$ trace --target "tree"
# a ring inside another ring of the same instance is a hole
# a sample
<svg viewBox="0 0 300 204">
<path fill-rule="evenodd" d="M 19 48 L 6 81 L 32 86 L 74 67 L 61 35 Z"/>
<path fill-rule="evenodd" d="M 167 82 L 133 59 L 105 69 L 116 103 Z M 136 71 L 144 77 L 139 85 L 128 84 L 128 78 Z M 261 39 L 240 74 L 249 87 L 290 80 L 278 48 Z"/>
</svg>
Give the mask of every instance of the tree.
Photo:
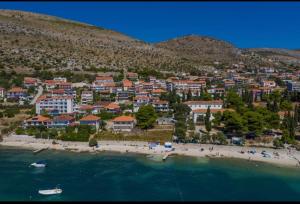
<svg viewBox="0 0 300 204">
<path fill-rule="evenodd" d="M 219 110 L 217 113 L 213 114 L 214 116 L 214 120 L 213 118 L 212 122 L 214 126 L 219 126 L 221 123 L 222 118 L 222 114 Z"/>
<path fill-rule="evenodd" d="M 156 114 L 155 110 L 152 105 L 145 105 L 141 107 L 140 107 L 137 113 L 136 114 L 137 124 L 140 128 L 145 129 L 152 128 L 157 118 L 157 114 Z"/>
<path fill-rule="evenodd" d="M 262 107 L 258 107 L 254 109 L 256 110 L 255 111 L 260 114 L 263 118 L 264 126 L 265 127 L 269 129 L 278 129 L 280 124 L 280 118 L 278 114 L 267 109 L 268 108 Z"/>
<path fill-rule="evenodd" d="M 181 104 L 174 104 L 174 106 L 173 107 L 175 120 L 186 120 L 186 119 L 189 114 L 191 110 L 191 109 L 188 105 L 180 103 Z"/>
<path fill-rule="evenodd" d="M 256 134 L 256 135 L 260 135 L 262 133 L 263 127 L 263 119 L 262 115 L 256 112 L 252 111 L 249 111 L 242 115 L 244 121 L 245 121 L 246 126 L 248 131 L 257 133 Z"/>
<path fill-rule="evenodd" d="M 89 147 L 93 147 L 98 145 L 98 143 L 96 139 L 95 138 L 91 138 L 89 141 Z"/>
<path fill-rule="evenodd" d="M 283 148 L 284 147 L 284 143 L 278 138 L 275 138 L 273 141 L 273 146 L 276 148 Z"/>
<path fill-rule="evenodd" d="M 200 143 L 205 144 L 209 143 L 211 139 L 210 135 L 208 134 L 202 134 L 201 138 L 200 139 Z"/>
<path fill-rule="evenodd" d="M 237 93 L 232 90 L 231 90 L 227 93 L 226 98 L 226 104 L 228 107 L 229 108 L 233 108 L 238 111 L 240 110 L 240 109 L 244 104 L 241 98 Z"/>
<path fill-rule="evenodd" d="M 93 103 L 95 103 L 101 100 L 100 95 L 95 91 L 93 91 Z"/>
<path fill-rule="evenodd" d="M 186 95 L 184 91 L 182 94 L 182 102 L 184 102 L 186 98 Z"/>
<path fill-rule="evenodd" d="M 297 104 L 294 109 L 294 117 L 295 125 L 297 126 L 300 121 L 300 110 Z"/>
<path fill-rule="evenodd" d="M 226 110 L 226 111 L 223 112 L 223 116 L 224 126 L 225 124 L 224 130 L 225 132 L 229 132 L 234 133 L 241 134 L 245 131 L 244 122 L 242 118 L 238 113 Z"/>
<path fill-rule="evenodd" d="M 213 143 L 223 145 L 229 144 L 228 143 L 225 136 L 222 132 L 218 132 L 217 134 L 213 134 L 212 137 Z"/>
<path fill-rule="evenodd" d="M 208 133 L 211 131 L 211 123 L 210 119 L 211 115 L 210 111 L 210 107 L 209 105 L 205 116 L 205 127 Z"/>
<path fill-rule="evenodd" d="M 188 126 L 189 130 L 195 130 L 195 125 L 193 121 L 194 120 L 189 119 L 188 122 Z"/>
<path fill-rule="evenodd" d="M 280 109 L 284 111 L 291 111 L 293 109 L 292 104 L 292 103 L 286 100 L 285 100 L 281 102 L 280 105 Z"/>
<path fill-rule="evenodd" d="M 179 142 L 185 142 L 186 138 L 186 129 L 182 127 L 176 127 L 175 129 L 175 133 L 174 133 L 177 137 Z"/>
<path fill-rule="evenodd" d="M 189 88 L 187 95 L 187 101 L 193 100 L 192 99 L 192 94 L 190 89 Z"/>
</svg>

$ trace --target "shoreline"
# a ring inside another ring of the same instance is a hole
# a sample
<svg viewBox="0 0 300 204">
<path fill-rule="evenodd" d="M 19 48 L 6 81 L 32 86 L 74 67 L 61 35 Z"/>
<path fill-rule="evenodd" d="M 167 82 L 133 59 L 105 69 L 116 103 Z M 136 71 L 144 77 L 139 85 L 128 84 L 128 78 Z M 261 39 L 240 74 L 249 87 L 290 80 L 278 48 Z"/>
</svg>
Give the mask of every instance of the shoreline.
<svg viewBox="0 0 300 204">
<path fill-rule="evenodd" d="M 295 150 L 280 149 L 276 149 L 257 147 L 258 148 L 237 146 L 229 146 L 206 144 L 172 144 L 175 150 L 170 152 L 166 152 L 163 147 L 156 149 L 149 149 L 148 142 L 132 141 L 98 141 L 99 148 L 88 147 L 88 142 L 76 142 L 60 141 L 56 140 L 57 144 L 52 144 L 52 140 L 42 139 L 37 139 L 31 136 L 23 135 L 12 135 L 7 137 L 4 137 L 2 142 L 0 142 L 0 146 L 6 146 L 19 148 L 36 150 L 44 148 L 47 148 L 51 150 L 59 150 L 77 152 L 101 153 L 102 151 L 125 153 L 132 153 L 148 155 L 159 155 L 163 157 L 167 157 L 167 155 L 177 155 L 197 157 L 220 158 L 236 158 L 250 161 L 267 162 L 278 166 L 295 167 L 300 167 L 300 152 Z M 263 157 L 261 153 L 263 150 L 267 151 L 271 156 L 271 158 Z M 252 154 L 247 151 L 255 149 L 257 153 Z M 277 152 L 280 156 L 275 156 L 272 152 Z M 241 151 L 245 151 L 242 155 Z"/>
</svg>

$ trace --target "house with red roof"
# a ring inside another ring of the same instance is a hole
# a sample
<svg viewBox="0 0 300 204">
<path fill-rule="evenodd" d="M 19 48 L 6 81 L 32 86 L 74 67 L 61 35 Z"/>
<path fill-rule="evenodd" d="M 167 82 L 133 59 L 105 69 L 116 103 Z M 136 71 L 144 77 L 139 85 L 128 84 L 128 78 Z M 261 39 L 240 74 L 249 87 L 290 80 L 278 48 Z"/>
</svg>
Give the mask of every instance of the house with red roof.
<svg viewBox="0 0 300 204">
<path fill-rule="evenodd" d="M 18 99 L 24 97 L 25 97 L 29 94 L 27 94 L 27 90 L 20 87 L 15 87 L 11 88 L 11 89 L 7 91 L 7 98 L 10 99 Z"/>
<path fill-rule="evenodd" d="M 68 82 L 60 82 L 58 85 L 59 89 L 63 89 L 64 90 L 68 89 L 68 90 L 72 89 L 72 83 Z"/>
<path fill-rule="evenodd" d="M 69 115 L 61 115 L 59 116 L 55 116 L 51 121 L 51 127 L 58 128 L 63 128 L 69 126 L 73 123 L 75 122 L 75 118 Z"/>
<path fill-rule="evenodd" d="M 97 131 L 99 129 L 100 123 L 101 118 L 97 116 L 93 115 L 88 115 L 84 117 L 79 120 L 80 125 L 90 125 L 95 127 Z"/>
<path fill-rule="evenodd" d="M 151 95 L 154 97 L 159 97 L 164 93 L 166 93 L 166 91 L 162 89 L 154 89 L 153 91 L 152 89 Z"/>
<path fill-rule="evenodd" d="M 113 102 L 111 103 L 106 106 L 105 105 L 105 110 L 108 112 L 116 114 L 121 113 L 121 111 L 122 111 L 120 107 L 117 103 Z"/>
<path fill-rule="evenodd" d="M 40 115 L 36 115 L 38 116 L 35 116 L 29 119 L 25 120 L 24 119 L 23 126 L 24 128 L 33 127 L 37 127 L 42 126 L 49 127 L 49 126 L 51 123 L 51 119 L 47 117 Z"/>
<path fill-rule="evenodd" d="M 29 88 L 30 87 L 34 87 L 38 86 L 38 79 L 30 77 L 24 77 L 23 83 L 24 85 L 24 87 Z"/>
<path fill-rule="evenodd" d="M 138 79 L 138 74 L 133 72 L 127 72 L 126 76 L 129 80 L 133 80 L 134 81 Z"/>
<path fill-rule="evenodd" d="M 46 88 L 46 90 L 48 90 L 55 89 L 57 87 L 57 83 L 59 82 L 52 80 L 45 80 L 43 83 L 43 84 Z"/>
<path fill-rule="evenodd" d="M 136 123 L 135 119 L 131 116 L 120 116 L 118 117 L 117 117 L 112 120 L 113 124 L 112 128 L 113 128 L 114 131 L 124 131 L 128 132 L 132 131 L 132 130 L 134 127 Z"/>
</svg>

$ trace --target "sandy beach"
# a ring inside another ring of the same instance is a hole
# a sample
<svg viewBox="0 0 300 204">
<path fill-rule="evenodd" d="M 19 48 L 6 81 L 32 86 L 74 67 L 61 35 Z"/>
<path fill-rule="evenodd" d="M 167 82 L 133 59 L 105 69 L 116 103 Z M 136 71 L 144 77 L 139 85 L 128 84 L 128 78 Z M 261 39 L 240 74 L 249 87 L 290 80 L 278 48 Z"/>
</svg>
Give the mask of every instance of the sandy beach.
<svg viewBox="0 0 300 204">
<path fill-rule="evenodd" d="M 33 137 L 25 135 L 11 135 L 4 138 L 0 145 L 23 148 L 27 148 L 35 150 L 46 148 L 56 150 L 64 150 L 78 152 L 95 152 L 108 151 L 124 153 L 128 152 L 133 153 L 147 154 L 149 155 L 154 154 L 164 156 L 172 154 L 199 157 L 222 158 L 234 158 L 245 159 L 249 161 L 257 161 L 266 162 L 278 165 L 285 166 L 300 167 L 300 152 L 295 150 L 279 149 L 246 147 L 236 146 L 229 146 L 205 144 L 172 144 L 175 150 L 170 152 L 166 152 L 163 146 L 155 149 L 149 149 L 148 142 L 128 141 L 98 141 L 99 147 L 89 147 L 87 142 L 69 142 L 56 140 L 57 144 L 52 144 L 52 140 L 42 139 L 36 139 Z M 264 157 L 261 153 L 264 149 L 271 157 Z M 255 149 L 256 153 L 250 153 L 250 151 Z"/>
</svg>

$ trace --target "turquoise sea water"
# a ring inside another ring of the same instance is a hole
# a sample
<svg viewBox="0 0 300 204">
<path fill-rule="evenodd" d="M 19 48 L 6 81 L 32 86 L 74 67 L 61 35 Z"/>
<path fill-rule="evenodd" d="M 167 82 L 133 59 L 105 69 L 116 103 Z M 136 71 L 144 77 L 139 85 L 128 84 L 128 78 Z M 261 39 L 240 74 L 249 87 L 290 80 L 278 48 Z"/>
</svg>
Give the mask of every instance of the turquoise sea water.
<svg viewBox="0 0 300 204">
<path fill-rule="evenodd" d="M 229 159 L 214 159 L 183 157 L 170 157 L 164 162 L 159 162 L 144 155 L 105 153 L 94 154 L 86 153 L 77 153 L 57 151 L 47 151 L 34 155 L 31 150 L 24 150 L 0 147 L 0 201 L 20 200 L 71 201 L 128 201 L 132 200 L 143 201 L 183 201 L 238 200 L 273 200 L 277 201 L 288 200 L 300 200 L 300 169 L 279 167 L 267 164 Z M 63 190 L 61 195 L 44 196 L 37 193 L 39 189 L 54 188 L 58 183 Z M 45 158 L 49 166 L 44 169 L 34 169 L 28 164 Z"/>
</svg>

